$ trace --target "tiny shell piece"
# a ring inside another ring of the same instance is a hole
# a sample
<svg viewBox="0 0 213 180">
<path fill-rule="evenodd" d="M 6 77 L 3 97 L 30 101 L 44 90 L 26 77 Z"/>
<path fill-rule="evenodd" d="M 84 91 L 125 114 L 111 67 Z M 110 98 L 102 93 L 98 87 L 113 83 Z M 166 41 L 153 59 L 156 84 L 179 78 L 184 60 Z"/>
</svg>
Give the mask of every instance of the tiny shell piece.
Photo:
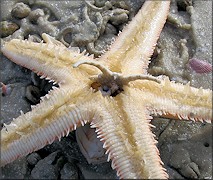
<svg viewBox="0 0 213 180">
<path fill-rule="evenodd" d="M 193 70 L 197 73 L 208 73 L 212 72 L 212 65 L 209 63 L 203 60 L 198 59 L 194 58 L 193 58 L 189 60 L 189 64 L 192 70 Z"/>
<path fill-rule="evenodd" d="M 80 149 L 82 153 L 87 160 L 89 164 L 99 164 L 105 162 L 107 162 L 107 155 L 104 153 L 106 152 L 104 148 L 103 150 L 103 142 L 100 141 L 97 137 L 97 135 L 94 128 L 90 128 L 89 124 L 86 124 L 85 126 L 77 128 L 76 131 L 76 139 Z"/>
<path fill-rule="evenodd" d="M 2 82 L 0 82 L 1 86 L 2 86 L 1 89 L 2 95 L 7 96 L 5 95 L 10 95 L 12 91 L 12 88 L 10 84 L 8 85 L 6 85 Z"/>
</svg>

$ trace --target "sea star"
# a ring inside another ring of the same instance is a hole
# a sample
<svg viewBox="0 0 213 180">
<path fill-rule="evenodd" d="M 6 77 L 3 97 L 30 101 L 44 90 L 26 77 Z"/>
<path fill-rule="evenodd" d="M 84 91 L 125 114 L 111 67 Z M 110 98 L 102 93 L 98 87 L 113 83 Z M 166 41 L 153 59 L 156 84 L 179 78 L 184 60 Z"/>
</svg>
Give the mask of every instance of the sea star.
<svg viewBox="0 0 213 180">
<path fill-rule="evenodd" d="M 135 17 L 119 36 L 111 47 L 112 48 L 96 61 L 92 58 L 66 48 L 62 43 L 43 33 L 43 38 L 47 43 L 37 43 L 15 39 L 5 43 L 2 49 L 3 54 L 16 63 L 33 71 L 47 79 L 51 79 L 58 83 L 59 88 L 55 88 L 42 98 L 42 101 L 29 112 L 20 116 L 4 127 L 1 132 L 1 166 L 9 163 L 16 159 L 39 149 L 58 138 L 59 139 L 78 127 L 86 123 L 90 123 L 92 127 L 95 127 L 99 138 L 104 142 L 104 147 L 107 150 L 108 158 L 112 160 L 112 168 L 116 168 L 119 178 L 131 178 L 158 179 L 169 178 L 162 165 L 154 136 L 149 128 L 153 126 L 149 123 L 152 118 L 150 115 L 160 115 L 174 118 L 196 120 L 212 122 L 212 105 L 211 103 L 212 91 L 190 87 L 189 84 L 186 85 L 170 82 L 168 78 L 159 77 L 157 78 L 147 74 L 146 70 L 149 63 L 149 58 L 153 52 L 154 46 L 165 22 L 169 8 L 170 1 L 147 1 Z"/>
</svg>

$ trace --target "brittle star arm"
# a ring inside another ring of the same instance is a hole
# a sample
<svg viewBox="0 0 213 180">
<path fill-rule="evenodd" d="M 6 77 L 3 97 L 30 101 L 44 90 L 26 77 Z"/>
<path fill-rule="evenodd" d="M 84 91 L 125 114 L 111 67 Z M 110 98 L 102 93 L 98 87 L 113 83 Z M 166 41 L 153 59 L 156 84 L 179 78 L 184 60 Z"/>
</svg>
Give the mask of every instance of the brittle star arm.
<svg viewBox="0 0 213 180">
<path fill-rule="evenodd" d="M 138 94 L 138 98 L 140 98 L 146 105 L 154 115 L 158 115 L 170 118 L 179 119 L 183 119 L 188 120 L 186 119 L 197 121 L 204 121 L 211 123 L 212 119 L 212 91 L 208 89 L 204 89 L 200 88 L 200 89 L 192 87 L 189 84 L 185 85 L 179 83 L 171 82 L 167 77 L 159 83 L 150 82 L 146 81 L 139 81 L 131 82 L 131 86 L 133 86 L 132 91 L 136 94 Z"/>
<path fill-rule="evenodd" d="M 100 57 L 100 61 L 103 61 L 104 65 L 108 67 L 112 71 L 120 73 L 124 75 L 137 74 L 141 74 L 141 73 L 145 74 L 148 67 L 150 57 L 152 54 L 155 46 L 157 42 L 158 38 L 166 20 L 169 8 L 170 1 L 146 1 L 138 13 L 134 18 L 129 24 L 129 25 L 124 28 L 122 32 L 115 40 L 115 41 L 110 48 L 104 55 Z"/>
</svg>

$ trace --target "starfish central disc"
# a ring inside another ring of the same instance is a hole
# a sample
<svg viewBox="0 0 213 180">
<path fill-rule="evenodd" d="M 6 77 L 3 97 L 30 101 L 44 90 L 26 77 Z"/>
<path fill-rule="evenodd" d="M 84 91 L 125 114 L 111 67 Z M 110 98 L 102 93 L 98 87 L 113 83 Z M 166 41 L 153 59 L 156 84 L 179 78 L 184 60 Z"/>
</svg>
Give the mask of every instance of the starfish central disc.
<svg viewBox="0 0 213 180">
<path fill-rule="evenodd" d="M 155 77 L 148 75 L 137 75 L 123 76 L 122 74 L 110 71 L 108 68 L 96 61 L 81 60 L 74 64 L 73 67 L 75 68 L 83 64 L 93 65 L 102 71 L 102 73 L 96 76 L 90 78 L 94 81 L 91 86 L 91 87 L 102 92 L 103 96 L 107 96 L 105 95 L 111 96 L 115 96 L 120 93 L 123 89 L 122 87 L 127 84 L 131 81 L 142 79 L 146 80 L 150 80 L 155 82 L 160 83 L 160 80 Z"/>
</svg>

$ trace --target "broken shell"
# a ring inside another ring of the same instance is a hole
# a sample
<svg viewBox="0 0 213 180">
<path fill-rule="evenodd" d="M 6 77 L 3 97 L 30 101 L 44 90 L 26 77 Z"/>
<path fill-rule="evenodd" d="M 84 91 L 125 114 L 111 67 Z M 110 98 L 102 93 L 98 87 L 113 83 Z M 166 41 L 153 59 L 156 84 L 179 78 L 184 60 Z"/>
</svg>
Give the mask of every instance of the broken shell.
<svg viewBox="0 0 213 180">
<path fill-rule="evenodd" d="M 104 148 L 103 147 L 103 142 L 100 141 L 97 137 L 97 135 L 94 128 L 90 128 L 89 124 L 85 124 L 87 125 L 80 127 L 76 129 L 76 139 L 80 149 L 82 153 L 87 160 L 89 164 L 99 164 L 105 162 L 107 162 L 107 155 L 104 153 L 106 152 Z"/>
<path fill-rule="evenodd" d="M 2 95 L 7 96 L 5 95 L 10 95 L 12 91 L 12 87 L 14 87 L 10 85 L 12 84 L 5 85 L 3 82 L 0 82 L 1 86 L 1 89 Z"/>
<path fill-rule="evenodd" d="M 197 73 L 208 73 L 212 72 L 212 65 L 209 63 L 205 61 L 199 59 L 193 58 L 189 60 L 189 64 L 192 70 L 193 70 Z"/>
</svg>

